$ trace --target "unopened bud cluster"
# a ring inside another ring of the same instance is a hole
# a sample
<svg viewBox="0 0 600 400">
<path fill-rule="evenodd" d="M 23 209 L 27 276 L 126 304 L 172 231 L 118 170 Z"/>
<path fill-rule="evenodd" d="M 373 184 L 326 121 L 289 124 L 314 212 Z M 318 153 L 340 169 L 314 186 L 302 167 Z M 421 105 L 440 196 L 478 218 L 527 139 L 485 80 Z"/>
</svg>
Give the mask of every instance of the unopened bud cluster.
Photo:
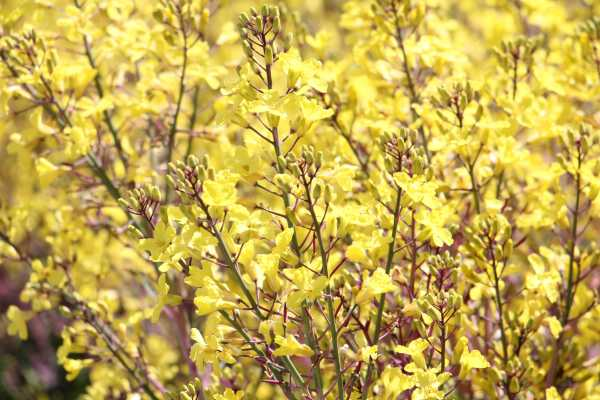
<svg viewBox="0 0 600 400">
<path fill-rule="evenodd" d="M 250 9 L 250 13 L 242 13 L 239 18 L 238 27 L 244 51 L 254 67 L 256 73 L 262 76 L 262 68 L 269 68 L 275 62 L 280 51 L 276 41 L 282 30 L 282 16 L 278 7 L 265 5 L 258 11 L 254 8 Z M 284 41 L 284 47 L 288 48 L 291 41 L 291 36 L 287 36 Z"/>
<path fill-rule="evenodd" d="M 490 216 L 483 216 L 476 221 L 473 226 L 467 227 L 465 230 L 466 240 L 464 246 L 468 253 L 470 253 L 476 260 L 483 261 L 493 260 L 494 262 L 498 262 L 502 260 L 508 260 L 512 255 L 513 251 L 512 228 L 505 218 L 499 215 L 494 215 Z"/>
<path fill-rule="evenodd" d="M 186 203 L 192 202 L 199 197 L 202 192 L 202 188 L 203 182 L 207 179 L 214 179 L 215 175 L 214 169 L 208 167 L 208 158 L 206 155 L 201 159 L 191 154 L 185 162 L 179 161 L 168 164 L 169 173 L 167 176 L 167 182 L 179 195 L 182 201 Z"/>
<path fill-rule="evenodd" d="M 132 213 L 138 214 L 145 209 L 154 207 L 161 203 L 161 193 L 159 188 L 155 185 L 148 184 L 146 185 L 135 189 L 128 192 L 127 197 L 119 199 L 120 206 L 121 205 Z"/>
<path fill-rule="evenodd" d="M 600 65 L 600 56 L 598 47 L 600 39 L 600 17 L 595 16 L 584 23 L 582 25 L 579 29 L 579 33 L 583 47 L 583 57 L 588 61 L 592 63 L 597 70 Z"/>
<path fill-rule="evenodd" d="M 175 39 L 180 35 L 187 37 L 194 33 L 200 37 L 208 24 L 210 13 L 208 8 L 204 7 L 203 2 L 199 2 L 192 0 L 161 0 L 158 7 L 153 13 L 154 19 L 165 27 L 163 32 L 163 36 L 167 42 L 172 45 L 175 44 Z"/>
<path fill-rule="evenodd" d="M 439 255 L 431 256 L 428 263 L 432 280 L 432 285 L 429 292 L 418 300 L 417 304 L 422 313 L 426 314 L 440 325 L 444 325 L 459 311 L 462 304 L 462 296 L 454 289 L 457 279 L 459 262 L 447 252 Z"/>
<path fill-rule="evenodd" d="M 118 201 L 121 207 L 131 214 L 140 216 L 151 226 L 153 226 L 156 213 L 160 206 L 161 200 L 161 192 L 157 185 L 148 184 L 132 190 L 127 193 L 126 197 L 120 198 Z M 129 234 L 133 237 L 139 239 L 144 238 L 143 233 L 133 224 L 128 226 Z"/>
<path fill-rule="evenodd" d="M 333 199 L 332 190 L 330 186 L 321 181 L 314 182 L 318 172 L 323 164 L 323 153 L 320 151 L 315 151 L 314 147 L 310 146 L 303 146 L 300 157 L 296 157 L 293 153 L 289 153 L 286 157 L 278 157 L 278 165 L 281 170 L 286 170 L 299 181 L 304 188 L 312 204 L 316 203 L 322 197 L 325 203 L 329 203 Z M 281 177 L 276 177 L 275 181 L 284 191 L 289 192 L 292 190 L 291 184 Z"/>
<path fill-rule="evenodd" d="M 507 72 L 511 73 L 519 67 L 519 63 L 525 67 L 525 73 L 530 72 L 534 61 L 534 55 L 540 48 L 542 44 L 542 37 L 528 37 L 520 36 L 514 39 L 503 41 L 500 46 L 494 49 L 494 52 L 499 62 L 499 65 Z"/>
<path fill-rule="evenodd" d="M 378 0 L 371 5 L 371 11 L 374 17 L 376 24 L 390 35 L 394 36 L 398 34 L 398 30 L 410 28 L 413 32 L 425 17 L 425 6 L 424 2 L 415 2 L 412 0 Z"/>
<path fill-rule="evenodd" d="M 426 155 L 423 148 L 414 144 L 417 142 L 417 133 L 413 130 L 403 128 L 397 133 L 393 134 L 389 132 L 385 132 L 380 139 L 380 143 L 384 156 L 384 162 L 386 170 L 391 174 L 402 171 L 406 171 L 411 175 L 426 175 L 430 180 L 434 172 L 428 167 Z"/>
<path fill-rule="evenodd" d="M 558 155 L 558 161 L 566 170 L 570 170 L 567 167 L 571 161 L 575 160 L 578 163 L 583 162 L 589 154 L 591 147 L 599 144 L 600 138 L 597 134 L 593 133 L 588 125 L 582 124 L 578 130 L 570 129 L 566 130 L 565 134 L 561 135 L 560 139 L 563 150 L 563 154 Z"/>
<path fill-rule="evenodd" d="M 439 87 L 436 96 L 432 97 L 431 102 L 434 107 L 438 109 L 436 113 L 441 120 L 461 128 L 464 126 L 465 113 L 469 105 L 473 102 L 477 102 L 481 94 L 473 89 L 470 82 L 463 83 L 455 83 L 450 88 L 443 86 Z M 483 114 L 483 107 L 478 102 L 474 117 L 475 123 L 479 121 Z M 446 113 L 454 116 L 455 121 L 451 120 Z"/>
<path fill-rule="evenodd" d="M 26 76 L 30 74 L 35 74 L 36 78 L 34 82 L 29 78 L 31 87 L 35 89 L 35 92 L 43 93 L 46 97 L 51 97 L 51 93 L 48 93 L 52 86 L 44 85 L 39 77 L 44 76 L 51 75 L 55 69 L 58 63 L 58 57 L 55 50 L 49 50 L 43 38 L 37 35 L 35 31 L 30 31 L 19 35 L 11 35 L 3 36 L 0 40 L 0 58 L 5 65 L 10 69 L 11 73 L 17 76 Z"/>
<path fill-rule="evenodd" d="M 166 395 L 168 400 L 194 400 L 199 399 L 202 393 L 203 389 L 202 381 L 196 377 L 193 381 L 189 383 L 184 385 L 180 391 L 176 393 L 169 393 Z"/>
<path fill-rule="evenodd" d="M 279 166 L 288 170 L 296 177 L 306 176 L 307 177 L 314 177 L 322 166 L 323 160 L 323 153 L 320 151 L 315 151 L 314 147 L 310 146 L 303 146 L 300 158 L 297 158 L 293 153 L 289 153 L 285 158 L 281 156 L 277 158 Z"/>
</svg>

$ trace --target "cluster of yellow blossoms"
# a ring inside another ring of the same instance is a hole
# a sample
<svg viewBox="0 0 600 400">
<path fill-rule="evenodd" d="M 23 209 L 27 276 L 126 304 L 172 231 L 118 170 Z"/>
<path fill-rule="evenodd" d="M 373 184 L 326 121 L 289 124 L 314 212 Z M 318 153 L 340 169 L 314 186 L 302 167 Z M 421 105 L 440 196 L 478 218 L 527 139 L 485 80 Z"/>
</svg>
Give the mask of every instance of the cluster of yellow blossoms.
<svg viewBox="0 0 600 400">
<path fill-rule="evenodd" d="M 71 380 L 84 373 L 90 377 L 82 399 L 338 399 L 573 399 L 600 400 L 600 111 L 600 3 L 591 0 L 285 0 L 267 6 L 243 0 L 6 0 L 0 9 L 0 267 L 15 281 L 28 276 L 17 303 L 9 306 L 1 320 L 8 333 L 26 341 L 31 320 L 52 312 L 64 322 L 56 358 Z"/>
</svg>

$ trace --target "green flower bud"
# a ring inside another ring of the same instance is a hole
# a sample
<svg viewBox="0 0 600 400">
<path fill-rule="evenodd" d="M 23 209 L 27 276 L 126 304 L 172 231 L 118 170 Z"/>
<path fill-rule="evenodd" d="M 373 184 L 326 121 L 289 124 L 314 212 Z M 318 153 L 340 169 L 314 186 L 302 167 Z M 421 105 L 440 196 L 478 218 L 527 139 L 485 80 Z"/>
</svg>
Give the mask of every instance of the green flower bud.
<svg viewBox="0 0 600 400">
<path fill-rule="evenodd" d="M 144 236 L 140 230 L 134 226 L 133 225 L 129 225 L 127 229 L 127 232 L 130 237 L 135 240 L 140 240 L 144 238 Z"/>
<path fill-rule="evenodd" d="M 333 194 L 332 193 L 331 188 L 329 185 L 325 185 L 324 196 L 324 200 L 326 204 L 330 203 L 331 202 L 333 198 Z"/>
<path fill-rule="evenodd" d="M 269 65 L 273 64 L 274 60 L 274 57 L 273 48 L 271 45 L 267 45 L 265 48 L 265 52 L 264 59 L 266 64 Z"/>
<path fill-rule="evenodd" d="M 261 15 L 264 17 L 268 17 L 269 15 L 269 8 L 266 4 L 261 7 Z"/>
<path fill-rule="evenodd" d="M 284 157 L 280 155 L 277 159 L 278 165 L 281 170 L 283 170 L 287 167 L 287 163 L 285 158 Z"/>
<path fill-rule="evenodd" d="M 245 25 L 249 23 L 249 17 L 247 13 L 244 12 L 240 14 L 239 19 L 240 25 Z"/>
<path fill-rule="evenodd" d="M 118 203 L 122 208 L 126 209 L 130 208 L 129 202 L 125 199 L 124 198 L 120 198 L 118 199 Z"/>
<path fill-rule="evenodd" d="M 281 30 L 281 20 L 279 16 L 275 16 L 272 23 L 272 30 L 274 34 L 278 34 Z"/>
<path fill-rule="evenodd" d="M 314 202 L 317 202 L 321 195 L 322 191 L 321 185 L 318 184 L 314 186 L 312 193 L 312 197 Z"/>
<path fill-rule="evenodd" d="M 177 187 L 177 185 L 175 181 L 171 175 L 167 175 L 166 178 L 167 183 L 172 189 L 176 189 Z"/>
</svg>

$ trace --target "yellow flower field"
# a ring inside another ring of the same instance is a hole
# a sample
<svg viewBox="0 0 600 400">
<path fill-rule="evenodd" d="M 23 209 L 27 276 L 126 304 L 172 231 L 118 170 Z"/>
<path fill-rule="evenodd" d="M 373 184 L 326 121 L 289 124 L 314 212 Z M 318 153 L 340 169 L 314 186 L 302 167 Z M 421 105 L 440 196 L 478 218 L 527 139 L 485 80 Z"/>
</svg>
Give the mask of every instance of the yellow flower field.
<svg viewBox="0 0 600 400">
<path fill-rule="evenodd" d="M 243 0 L 3 0 L 0 9 L 0 399 L 228 400 L 253 399 L 329 400 L 406 399 L 600 400 L 600 2 L 593 0 L 277 0 L 267 4 Z"/>
</svg>

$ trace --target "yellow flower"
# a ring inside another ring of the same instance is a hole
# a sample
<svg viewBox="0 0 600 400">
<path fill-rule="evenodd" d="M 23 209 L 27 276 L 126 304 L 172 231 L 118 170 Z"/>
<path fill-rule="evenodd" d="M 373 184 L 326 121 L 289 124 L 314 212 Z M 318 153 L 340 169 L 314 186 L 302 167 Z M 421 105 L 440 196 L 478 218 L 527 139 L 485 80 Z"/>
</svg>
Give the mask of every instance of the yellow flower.
<svg viewBox="0 0 600 400">
<path fill-rule="evenodd" d="M 469 371 L 473 369 L 482 369 L 487 368 L 491 365 L 489 363 L 478 350 L 469 351 L 468 349 L 465 349 L 462 354 L 460 358 L 460 363 L 461 367 L 459 375 L 461 379 L 464 379 Z"/>
<path fill-rule="evenodd" d="M 8 309 L 6 314 L 10 322 L 8 326 L 8 333 L 11 335 L 16 336 L 18 335 L 21 340 L 25 340 L 28 338 L 27 321 L 33 317 L 31 312 L 24 311 L 14 305 L 10 305 Z"/>
<path fill-rule="evenodd" d="M 394 346 L 394 352 L 404 354 L 410 355 L 414 362 L 417 367 L 424 369 L 426 368 L 426 364 L 425 359 L 423 353 L 429 346 L 427 341 L 423 339 L 416 339 L 409 343 L 408 346 L 398 345 Z"/>
<path fill-rule="evenodd" d="M 274 355 L 279 357 L 284 356 L 300 356 L 309 357 L 313 355 L 314 353 L 309 346 L 299 343 L 294 336 L 288 334 L 285 338 L 281 336 L 275 336 L 275 343 L 279 346 L 273 353 Z"/>
<path fill-rule="evenodd" d="M 356 302 L 359 304 L 365 304 L 382 294 L 395 290 L 396 288 L 390 276 L 381 268 L 377 268 L 369 277 L 367 272 L 365 272 L 366 279 L 364 281 L 356 297 Z"/>
<path fill-rule="evenodd" d="M 157 289 L 157 293 L 158 301 L 156 305 L 153 309 L 151 320 L 154 323 L 158 322 L 163 308 L 166 306 L 174 306 L 180 304 L 182 298 L 178 295 L 173 295 L 169 294 L 170 287 L 167 282 L 165 274 L 161 274 L 158 281 Z"/>
</svg>

